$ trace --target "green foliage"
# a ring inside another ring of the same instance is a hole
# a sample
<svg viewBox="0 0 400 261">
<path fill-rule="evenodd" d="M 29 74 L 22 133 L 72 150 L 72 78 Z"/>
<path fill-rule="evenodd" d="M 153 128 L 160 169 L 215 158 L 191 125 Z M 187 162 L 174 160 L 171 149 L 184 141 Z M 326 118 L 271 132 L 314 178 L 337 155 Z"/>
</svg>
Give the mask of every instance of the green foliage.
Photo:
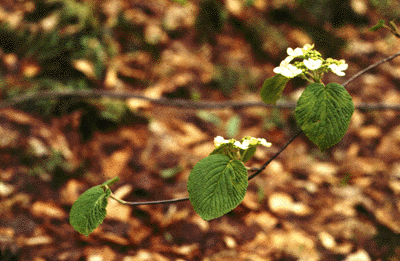
<svg viewBox="0 0 400 261">
<path fill-rule="evenodd" d="M 245 150 L 240 150 L 241 157 L 241 161 L 244 163 L 246 162 L 255 154 L 256 150 L 256 146 L 251 146 L 249 149 Z"/>
<path fill-rule="evenodd" d="M 340 180 L 340 184 L 341 186 L 345 186 L 349 185 L 349 181 L 351 181 L 352 177 L 352 175 L 350 173 L 346 172 L 342 178 Z"/>
<path fill-rule="evenodd" d="M 377 24 L 370 28 L 370 31 L 376 31 L 383 27 L 384 27 L 385 22 L 382 18 Z"/>
<path fill-rule="evenodd" d="M 395 35 L 396 37 L 400 37 L 400 33 L 395 23 L 395 19 L 391 21 L 390 20 L 387 26 L 382 18 L 377 24 L 370 28 L 370 31 L 376 31 L 380 29 L 381 28 L 385 28 L 391 31 L 391 33 Z"/>
<path fill-rule="evenodd" d="M 400 37 L 400 34 L 396 25 L 393 19 L 392 21 L 390 21 L 388 26 L 390 30 L 396 37 Z"/>
<path fill-rule="evenodd" d="M 175 2 L 183 6 L 187 4 L 188 0 L 172 0 Z"/>
<path fill-rule="evenodd" d="M 210 123 L 216 126 L 217 127 L 221 125 L 222 123 L 222 121 L 220 117 L 219 117 L 214 113 L 208 111 L 202 110 L 196 112 L 197 117 L 198 117 L 206 122 Z"/>
<path fill-rule="evenodd" d="M 337 8 L 338 3 L 333 3 L 333 1 L 331 0 L 298 0 L 298 1 L 301 5 L 305 6 L 306 10 L 320 21 L 329 22 L 332 18 L 332 17 L 335 7 Z"/>
<path fill-rule="evenodd" d="M 93 2 L 89 1 L 64 0 L 61 0 L 63 6 L 61 10 L 61 17 L 62 21 L 66 21 L 67 22 L 71 20 L 77 19 L 77 23 L 81 28 L 90 27 L 96 28 L 95 27 L 99 26 L 99 22 L 95 14 L 95 6 Z"/>
<path fill-rule="evenodd" d="M 236 149 L 232 143 L 225 143 L 227 144 L 222 144 L 217 148 L 213 150 L 210 154 L 210 155 L 221 154 L 225 155 L 231 159 L 237 159 L 236 156 L 237 149 Z"/>
<path fill-rule="evenodd" d="M 200 3 L 199 10 L 198 14 L 196 18 L 196 27 L 198 31 L 199 35 L 202 40 L 214 41 L 215 34 L 222 30 L 226 22 L 228 16 L 228 12 L 224 8 L 223 4 L 218 1 L 214 0 L 202 0 Z"/>
<path fill-rule="evenodd" d="M 312 141 L 323 151 L 327 148 L 330 147 L 339 142 L 346 132 L 349 125 L 350 119 L 354 111 L 354 106 L 351 97 L 344 87 L 336 83 L 330 83 L 325 86 L 320 83 L 314 83 L 307 86 L 298 101 L 295 111 L 295 116 L 298 123 L 308 138 Z"/>
<path fill-rule="evenodd" d="M 111 190 L 107 187 L 110 186 L 119 180 L 118 178 L 114 178 L 114 179 L 107 181 L 101 185 L 96 186 L 84 192 L 74 203 L 71 209 L 70 216 L 70 224 L 73 226 L 75 230 L 84 235 L 87 236 L 96 228 L 102 223 L 106 215 L 106 208 L 108 203 L 107 199 L 111 194 Z"/>
<path fill-rule="evenodd" d="M 192 100 L 195 101 L 199 101 L 201 98 L 201 93 L 197 90 L 192 90 L 190 94 Z"/>
<path fill-rule="evenodd" d="M 113 185 L 119 181 L 119 178 L 117 177 L 114 178 L 106 181 L 100 186 L 107 186 L 109 187 Z"/>
<path fill-rule="evenodd" d="M 245 167 L 241 161 L 229 159 L 226 155 L 217 154 L 215 155 L 211 155 L 203 159 L 195 165 L 189 176 L 188 185 L 189 198 L 194 209 L 204 220 L 209 220 L 217 218 L 227 213 L 239 205 L 244 198 L 248 185 L 247 172 Z"/>
<path fill-rule="evenodd" d="M 70 168 L 69 164 L 65 161 L 61 152 L 57 151 L 51 151 L 49 156 L 42 158 L 35 157 L 33 152 L 32 151 L 28 151 L 27 155 L 30 161 L 34 162 L 34 164 L 31 168 L 30 174 L 41 176 L 47 174 L 52 174 L 56 169 L 58 167 L 64 170 L 69 170 Z M 31 150 L 33 149 L 32 147 Z"/>
<path fill-rule="evenodd" d="M 252 12 L 252 15 L 241 20 L 239 17 L 232 17 L 231 22 L 232 20 L 231 26 L 235 27 L 238 30 L 244 35 L 245 39 L 251 46 L 255 56 L 259 59 L 265 59 L 266 61 L 270 59 L 270 50 L 275 49 L 279 49 L 283 48 L 289 44 L 286 38 L 282 32 L 274 26 L 268 22 L 262 14 L 258 12 Z"/>
<path fill-rule="evenodd" d="M 215 73 L 213 76 L 213 80 L 218 89 L 220 89 L 224 95 L 228 96 L 231 95 L 235 88 L 241 80 L 240 73 L 238 70 L 229 66 L 218 66 L 215 71 Z"/>
<path fill-rule="evenodd" d="M 18 95 L 46 90 L 85 89 L 93 88 L 93 80 L 100 80 L 107 65 L 106 61 L 113 55 L 115 51 L 106 31 L 99 24 L 100 20 L 95 14 L 95 7 L 92 3 L 72 0 L 48 1 L 38 0 L 34 2 L 36 7 L 33 12 L 27 14 L 17 27 L 3 23 L 0 27 L 0 38 L 8 41 L 0 41 L 0 48 L 6 53 L 15 53 L 21 63 L 25 60 L 36 65 L 39 70 L 38 74 L 30 78 L 18 77 L 18 81 L 9 80 L 12 84 L 8 83 L 3 92 L 9 98 Z M 43 114 L 50 114 L 55 108 L 57 101 L 40 101 L 21 108 Z M 83 72 L 76 69 L 75 62 L 80 60 L 94 66 L 91 72 Z M 54 25 L 50 28 L 32 27 L 30 23 L 41 23 L 45 19 L 53 19 Z"/>
<path fill-rule="evenodd" d="M 260 185 L 258 185 L 257 188 L 257 194 L 258 200 L 256 200 L 260 203 L 262 203 L 265 198 L 266 195 L 265 194 L 264 187 Z"/>
<path fill-rule="evenodd" d="M 246 0 L 245 2 L 245 6 L 248 7 L 254 6 L 252 5 L 254 4 L 256 0 Z"/>
<path fill-rule="evenodd" d="M 99 102 L 94 102 L 94 105 L 98 106 L 100 110 L 100 117 L 114 122 L 120 122 L 127 111 L 128 109 L 125 102 L 120 100 L 105 98 L 104 98 Z"/>
<path fill-rule="evenodd" d="M 272 130 L 277 128 L 279 129 L 284 127 L 286 123 L 285 119 L 283 116 L 283 111 L 275 108 L 263 119 L 263 126 L 264 130 Z"/>
<path fill-rule="evenodd" d="M 232 138 L 236 136 L 238 133 L 240 129 L 242 121 L 241 117 L 239 115 L 235 114 L 235 115 L 231 117 L 228 121 L 227 125 L 226 132 L 228 138 Z"/>
<path fill-rule="evenodd" d="M 385 16 L 389 19 L 394 19 L 399 17 L 400 15 L 400 2 L 396 0 L 369 0 L 370 3 L 373 8 L 377 9 L 377 11 Z"/>
<path fill-rule="evenodd" d="M 349 0 L 301 0 L 300 3 L 314 19 L 318 20 L 320 23 L 324 23 L 329 22 L 335 27 L 342 26 L 347 23 L 352 23 L 358 25 L 362 24 L 364 25 L 368 23 L 368 19 L 363 15 L 361 15 L 354 11 L 351 5 Z"/>
<path fill-rule="evenodd" d="M 182 171 L 182 167 L 179 165 L 176 166 L 171 168 L 165 169 L 161 171 L 160 176 L 165 179 L 170 179 L 174 177 L 180 172 Z"/>
<path fill-rule="evenodd" d="M 261 91 L 261 98 L 264 103 L 270 104 L 274 104 L 281 96 L 284 89 L 286 85 L 289 80 L 290 79 L 280 74 L 278 74 L 264 81 Z"/>
</svg>

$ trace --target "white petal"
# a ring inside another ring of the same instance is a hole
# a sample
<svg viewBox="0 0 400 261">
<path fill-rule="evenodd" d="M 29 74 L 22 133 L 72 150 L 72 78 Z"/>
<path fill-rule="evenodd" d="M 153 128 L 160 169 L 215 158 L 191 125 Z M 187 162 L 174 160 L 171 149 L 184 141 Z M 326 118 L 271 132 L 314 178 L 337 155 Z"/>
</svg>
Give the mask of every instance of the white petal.
<svg viewBox="0 0 400 261">
<path fill-rule="evenodd" d="M 269 142 L 268 142 L 263 138 L 258 138 L 258 140 L 259 140 L 261 145 L 266 147 L 270 147 L 273 145 Z"/>
<path fill-rule="evenodd" d="M 348 65 L 346 64 L 342 64 L 338 66 L 337 64 L 332 64 L 328 66 L 333 72 L 339 76 L 344 76 L 345 74 L 345 73 L 341 71 L 347 69 Z"/>
<path fill-rule="evenodd" d="M 297 67 L 290 64 L 289 64 L 287 68 L 289 72 L 290 77 L 288 78 L 292 78 L 302 73 L 302 70 L 298 68 Z"/>
<path fill-rule="evenodd" d="M 297 48 L 293 50 L 293 49 L 289 47 L 287 50 L 287 54 L 290 56 L 294 57 L 301 56 L 303 55 L 303 51 L 299 48 Z"/>
<path fill-rule="evenodd" d="M 312 67 L 311 63 L 307 60 L 303 60 L 304 65 L 309 69 L 312 69 L 309 67 Z"/>
<path fill-rule="evenodd" d="M 250 144 L 250 140 L 244 140 L 242 143 L 242 147 L 246 147 L 246 150 L 248 148 Z"/>
<path fill-rule="evenodd" d="M 214 138 L 214 143 L 216 147 L 218 147 L 225 143 L 229 143 L 229 140 L 225 140 L 222 136 L 218 136 Z"/>
<path fill-rule="evenodd" d="M 250 145 L 255 146 L 253 145 L 258 145 L 259 139 L 252 137 L 251 137 L 249 141 Z"/>
<path fill-rule="evenodd" d="M 321 67 L 322 63 L 322 60 L 314 60 L 310 58 L 306 60 L 303 60 L 303 62 L 306 67 L 311 70 L 315 70 Z"/>
<path fill-rule="evenodd" d="M 274 73 L 281 74 L 281 72 L 284 71 L 282 70 L 286 68 L 283 67 L 275 67 L 273 70 Z"/>
<path fill-rule="evenodd" d="M 289 56 L 285 58 L 280 64 L 280 66 L 285 67 L 290 64 L 290 62 L 295 58 L 291 56 Z"/>
<path fill-rule="evenodd" d="M 348 64 L 341 64 L 337 67 L 342 71 L 343 71 L 347 69 L 348 68 Z"/>
<path fill-rule="evenodd" d="M 288 78 L 292 78 L 292 74 L 287 68 L 283 68 L 285 69 L 283 70 L 279 73 Z"/>
<path fill-rule="evenodd" d="M 218 136 L 214 138 L 214 141 L 220 142 L 225 140 L 224 139 L 222 136 Z"/>
<path fill-rule="evenodd" d="M 310 45 L 311 44 L 305 44 L 303 48 L 302 49 L 307 52 L 313 48 L 314 46 L 314 44 Z"/>
<path fill-rule="evenodd" d="M 243 146 L 242 145 L 239 141 L 235 141 L 234 146 L 235 146 L 241 149 L 248 149 Z"/>
</svg>

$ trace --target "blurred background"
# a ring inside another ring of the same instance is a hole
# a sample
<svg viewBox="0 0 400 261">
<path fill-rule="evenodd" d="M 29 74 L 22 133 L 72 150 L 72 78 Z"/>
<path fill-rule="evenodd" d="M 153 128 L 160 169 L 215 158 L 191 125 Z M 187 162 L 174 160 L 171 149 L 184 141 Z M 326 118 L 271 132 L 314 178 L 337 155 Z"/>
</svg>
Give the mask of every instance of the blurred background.
<svg viewBox="0 0 400 261">
<path fill-rule="evenodd" d="M 222 218 L 206 222 L 196 214 L 188 201 L 174 204 L 129 207 L 110 200 L 105 221 L 87 238 L 70 227 L 68 215 L 74 201 L 87 189 L 117 176 L 122 180 L 112 187 L 115 195 L 128 201 L 145 201 L 187 197 L 187 178 L 194 165 L 214 149 L 213 138 L 218 135 L 239 139 L 247 135 L 266 139 L 274 145 L 270 148 L 260 148 L 247 166 L 256 168 L 264 163 L 299 130 L 292 109 L 256 107 L 198 110 L 156 105 L 140 99 L 116 99 L 105 96 L 95 99 L 70 97 L 36 100 L 0 109 L 0 260 L 88 260 L 92 261 L 183 260 L 400 260 L 400 112 L 393 110 L 356 110 L 343 140 L 323 153 L 302 134 L 260 175 L 251 181 L 244 202 Z M 217 102 L 228 101 L 261 102 L 259 93 L 264 80 L 275 75 L 272 71 L 287 55 L 285 50 L 313 43 L 325 58 L 344 59 L 350 66 L 343 78 L 327 73 L 323 82 L 343 82 L 362 69 L 399 51 L 399 39 L 384 28 L 375 32 L 368 30 L 382 19 L 399 24 L 400 2 L 393 0 L 128 0 L 93 1 L 61 0 L 11 1 L 3 0 L 0 7 L 0 99 L 4 101 L 43 91 L 103 90 L 134 93 L 148 97 Z M 368 103 L 400 104 L 400 57 L 368 72 L 346 86 L 355 104 Z M 295 104 L 307 83 L 299 78 L 290 82 L 278 104 Z"/>
</svg>

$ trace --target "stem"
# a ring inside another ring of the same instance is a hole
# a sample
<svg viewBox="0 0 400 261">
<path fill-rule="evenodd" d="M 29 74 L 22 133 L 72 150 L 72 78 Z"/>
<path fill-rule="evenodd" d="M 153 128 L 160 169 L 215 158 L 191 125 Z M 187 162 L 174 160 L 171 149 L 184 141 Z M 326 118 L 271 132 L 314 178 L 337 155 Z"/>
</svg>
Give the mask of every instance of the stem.
<svg viewBox="0 0 400 261">
<path fill-rule="evenodd" d="M 316 82 L 315 81 L 314 77 L 311 73 L 307 71 L 304 75 L 304 76 L 303 78 L 309 82 L 312 83 Z"/>
<path fill-rule="evenodd" d="M 127 205 L 133 206 L 144 205 L 148 205 L 163 204 L 167 204 L 180 202 L 189 200 L 189 197 L 175 199 L 165 200 L 154 201 L 136 202 L 130 202 L 122 200 L 117 198 L 112 194 L 111 193 L 110 198 L 111 198 L 122 204 Z"/>
<path fill-rule="evenodd" d="M 121 92 L 98 90 L 80 90 L 78 91 L 45 91 L 32 94 L 28 94 L 9 99 L 5 101 L 0 101 L 0 109 L 11 107 L 37 100 L 65 98 L 78 99 L 86 99 L 107 97 L 124 100 L 132 98 L 149 101 L 154 104 L 182 109 L 201 110 L 210 110 L 228 108 L 237 109 L 253 107 L 259 107 L 281 109 L 292 109 L 296 107 L 296 104 L 292 102 L 276 104 L 266 104 L 262 102 L 240 102 L 236 101 L 218 102 L 207 101 L 197 102 L 179 99 L 169 99 L 165 98 L 155 99 L 129 92 Z M 376 106 L 380 110 L 393 110 L 400 111 L 400 105 L 388 104 L 382 104 L 378 103 L 374 104 L 363 104 L 365 103 L 354 106 L 357 108 L 368 109 L 375 109 Z M 346 85 L 358 77 L 376 66 L 372 65 L 371 66 L 361 71 L 342 84 L 344 86 Z M 400 52 L 390 57 L 385 58 L 391 60 L 400 55 Z"/>
<path fill-rule="evenodd" d="M 111 193 L 110 198 L 111 198 L 122 204 L 127 205 L 125 204 L 129 204 L 129 202 L 123 200 L 115 197 L 113 193 Z"/>
<path fill-rule="evenodd" d="M 363 74 L 372 69 L 384 63 L 394 59 L 395 58 L 400 55 L 400 52 L 398 52 L 386 58 L 374 64 L 373 64 L 357 73 L 341 85 L 345 86 L 351 82 L 352 81 L 359 77 Z"/>
<path fill-rule="evenodd" d="M 262 172 L 274 159 L 280 155 L 280 153 L 284 151 L 288 145 L 292 143 L 302 132 L 302 130 L 301 130 L 295 134 L 295 135 L 291 137 L 289 141 L 277 152 L 267 161 L 259 168 L 258 168 L 256 172 L 248 177 L 248 179 L 249 181 Z"/>
</svg>

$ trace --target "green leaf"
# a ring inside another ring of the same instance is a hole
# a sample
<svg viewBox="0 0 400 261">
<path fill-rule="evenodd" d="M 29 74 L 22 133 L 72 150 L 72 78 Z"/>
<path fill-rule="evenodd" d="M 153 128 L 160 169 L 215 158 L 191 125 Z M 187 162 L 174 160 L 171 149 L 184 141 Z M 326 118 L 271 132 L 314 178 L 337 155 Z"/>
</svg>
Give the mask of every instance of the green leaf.
<svg viewBox="0 0 400 261">
<path fill-rule="evenodd" d="M 280 98 L 285 87 L 287 82 L 290 80 L 286 77 L 280 74 L 275 75 L 275 76 L 264 81 L 261 91 L 261 98 L 264 103 L 269 104 L 274 104 Z"/>
<path fill-rule="evenodd" d="M 351 117 L 354 111 L 354 106 L 351 97 L 344 87 L 336 83 L 330 83 L 325 86 L 320 83 L 314 83 L 307 86 L 298 101 L 295 111 L 295 116 L 298 123 L 308 138 L 318 146 L 323 151 L 327 148 L 332 146 L 341 140 L 348 128 Z"/>
<path fill-rule="evenodd" d="M 246 150 L 240 150 L 241 156 L 241 160 L 244 164 L 246 162 L 255 154 L 257 146 L 251 146 Z"/>
<path fill-rule="evenodd" d="M 209 220 L 217 218 L 227 213 L 239 205 L 244 198 L 248 184 L 247 172 L 243 163 L 238 160 L 230 160 L 227 156 L 220 154 L 214 154 L 203 159 L 195 165 L 189 176 L 188 185 L 189 198 L 194 209 L 204 220 Z"/>
<path fill-rule="evenodd" d="M 210 154 L 211 155 L 220 154 L 229 155 L 233 155 L 235 154 L 237 150 L 232 143 L 224 143 L 226 144 L 221 144 L 219 147 L 214 149 Z"/>
<path fill-rule="evenodd" d="M 104 190 L 101 184 L 97 186 L 93 187 L 86 191 L 76 200 L 71 209 L 70 216 L 70 223 L 76 231 L 87 236 L 96 228 L 102 223 L 106 215 L 106 208 L 108 203 L 107 199 L 110 195 L 112 191 L 108 188 Z M 112 182 L 112 180 L 108 182 Z"/>
<path fill-rule="evenodd" d="M 371 31 L 376 31 L 383 27 L 384 27 L 385 21 L 381 19 L 378 23 L 369 29 Z"/>
<path fill-rule="evenodd" d="M 116 178 L 111 179 L 107 181 L 106 181 L 102 184 L 103 186 L 106 185 L 109 187 L 113 185 L 114 184 L 119 181 L 119 177 L 114 177 Z"/>
</svg>

